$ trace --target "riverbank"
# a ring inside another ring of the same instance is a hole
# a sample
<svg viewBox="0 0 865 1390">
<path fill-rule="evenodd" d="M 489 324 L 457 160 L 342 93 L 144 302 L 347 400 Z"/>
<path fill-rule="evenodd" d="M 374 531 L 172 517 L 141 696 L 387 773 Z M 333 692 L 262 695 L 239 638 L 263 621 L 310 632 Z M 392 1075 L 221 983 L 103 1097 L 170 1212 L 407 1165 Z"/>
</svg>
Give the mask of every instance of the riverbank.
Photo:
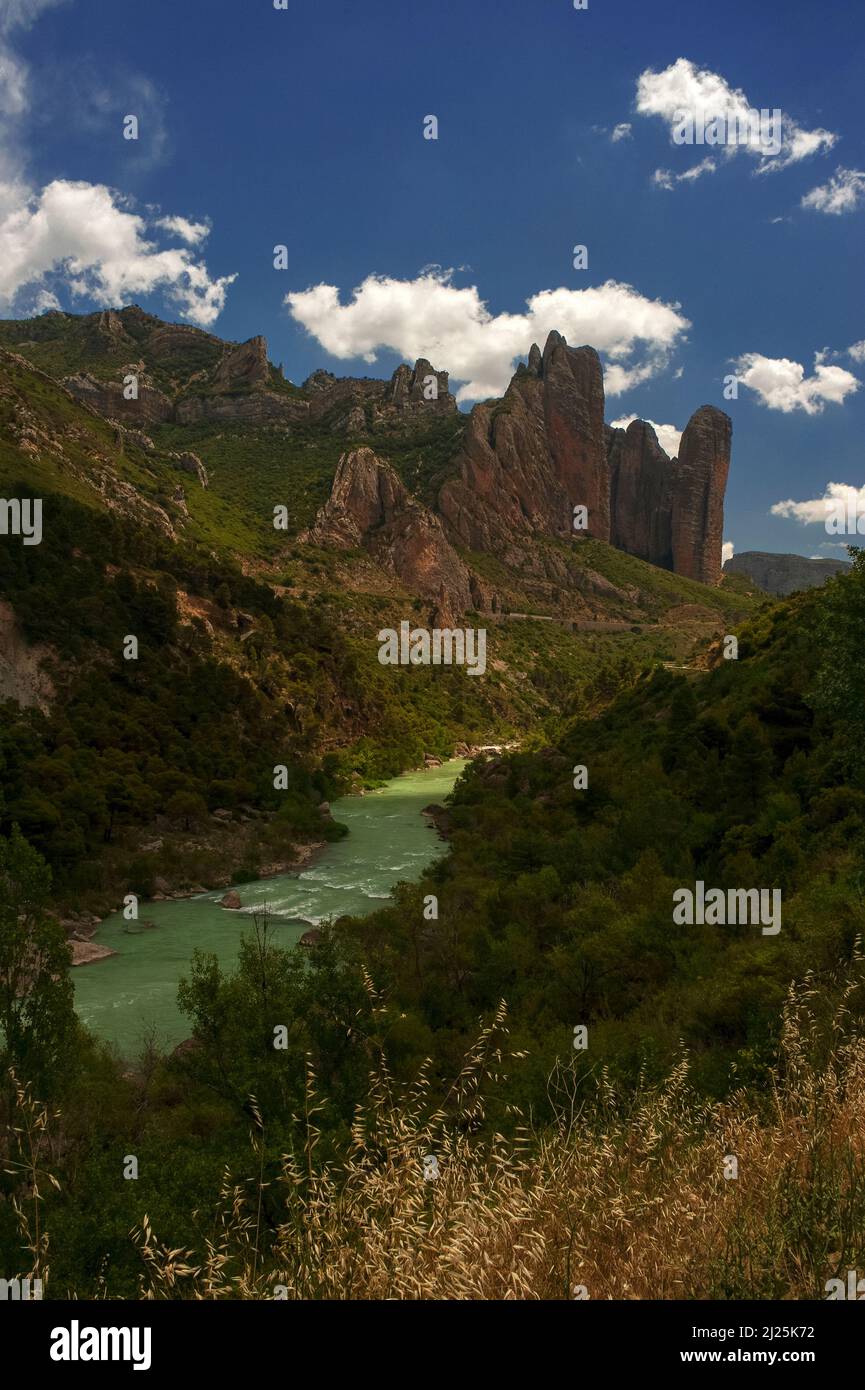
<svg viewBox="0 0 865 1390">
<path fill-rule="evenodd" d="M 321 836 L 303 839 L 290 835 L 277 815 L 246 805 L 236 810 L 217 809 L 203 822 L 186 831 L 165 816 L 157 817 L 151 825 L 106 847 L 99 864 L 99 884 L 85 892 L 68 893 L 53 905 L 53 914 L 63 925 L 73 950 L 73 964 L 81 966 L 104 958 L 97 953 L 77 950 L 75 945 L 90 942 L 103 921 L 122 910 L 125 897 L 134 892 L 142 908 L 152 902 L 190 899 L 243 882 L 299 872 L 313 864 L 331 840 L 340 834 L 327 801 L 319 805 Z M 514 750 L 520 744 L 510 743 L 481 745 L 456 743 L 451 761 L 428 752 L 418 767 L 406 770 L 406 775 Z M 348 795 L 367 796 L 380 788 L 361 785 L 359 778 Z"/>
<path fill-rule="evenodd" d="M 308 844 L 303 865 L 269 878 L 258 877 L 229 885 L 239 894 L 240 908 L 220 907 L 227 884 L 190 898 L 184 893 L 142 902 L 138 916 L 153 927 L 133 932 L 118 911 L 97 926 L 91 943 L 112 953 L 73 973 L 77 1008 L 83 1021 L 98 1035 L 119 1046 L 124 1055 L 133 1055 L 150 1029 L 164 1046 L 175 1045 L 188 1036 L 189 1026 L 177 1007 L 177 985 L 188 969 L 195 948 L 215 954 L 223 970 L 233 968 L 250 915 L 266 909 L 279 945 L 292 946 L 323 922 L 370 913 L 387 902 L 397 881 L 417 881 L 430 863 L 445 850 L 423 809 L 445 799 L 467 763 L 463 759 L 397 776 L 380 789 L 334 801 L 331 813 L 335 822 L 344 828 L 339 838 L 317 847 Z"/>
</svg>

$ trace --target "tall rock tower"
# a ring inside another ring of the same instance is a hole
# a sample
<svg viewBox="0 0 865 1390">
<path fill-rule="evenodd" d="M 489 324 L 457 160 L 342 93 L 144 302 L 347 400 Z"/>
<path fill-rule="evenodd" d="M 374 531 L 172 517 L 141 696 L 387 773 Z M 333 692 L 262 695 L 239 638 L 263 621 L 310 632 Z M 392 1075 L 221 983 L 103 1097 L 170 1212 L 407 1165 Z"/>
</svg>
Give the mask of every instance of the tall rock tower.
<svg viewBox="0 0 865 1390">
<path fill-rule="evenodd" d="M 732 427 L 730 417 L 714 406 L 704 405 L 693 414 L 682 436 L 675 478 L 672 513 L 672 567 L 675 572 L 708 584 L 718 584 L 721 578 L 723 530 L 723 503 L 730 462 Z"/>
</svg>

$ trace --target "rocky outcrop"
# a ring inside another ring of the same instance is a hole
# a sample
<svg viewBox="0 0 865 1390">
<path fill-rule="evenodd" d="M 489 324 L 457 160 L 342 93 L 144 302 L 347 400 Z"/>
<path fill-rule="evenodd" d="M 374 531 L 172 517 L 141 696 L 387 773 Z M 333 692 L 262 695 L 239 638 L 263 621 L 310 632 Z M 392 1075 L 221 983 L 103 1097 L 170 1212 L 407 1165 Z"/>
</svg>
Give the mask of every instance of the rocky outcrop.
<svg viewBox="0 0 865 1390">
<path fill-rule="evenodd" d="M 162 423 L 171 419 L 173 415 L 173 405 L 165 394 L 142 379 L 140 375 L 140 364 L 131 364 L 120 370 L 121 381 L 102 381 L 86 373 L 65 378 L 62 383 L 71 394 L 89 406 L 98 413 L 121 424 L 152 425 Z M 139 375 L 137 399 L 127 399 L 124 395 L 123 377 L 128 375 Z"/>
<path fill-rule="evenodd" d="M 438 498 L 438 509 L 463 543 L 476 550 L 496 550 L 515 536 L 536 531 L 563 538 L 573 535 L 574 508 L 580 504 L 588 509 L 587 534 L 609 540 L 609 474 L 604 423 L 604 397 L 601 364 L 596 352 L 590 347 L 571 349 L 558 333 L 550 333 L 543 353 L 533 344 L 527 365 L 516 372 L 501 402 L 486 402 L 473 409 L 458 462 L 459 476 L 445 483 Z"/>
<path fill-rule="evenodd" d="M 759 588 L 772 595 L 782 596 L 821 585 L 831 578 L 850 569 L 850 562 L 827 558 L 811 558 L 795 554 L 756 552 L 749 551 L 735 555 L 724 564 L 724 574 L 744 574 Z"/>
<path fill-rule="evenodd" d="M 177 402 L 173 412 L 173 420 L 184 425 L 206 422 L 289 426 L 308 417 L 308 403 L 296 397 L 282 395 L 266 391 L 252 391 L 245 394 L 231 395 L 212 394 L 188 397 Z"/>
<path fill-rule="evenodd" d="M 540 365 L 534 367 L 542 380 L 546 439 L 556 476 L 567 494 L 572 518 L 574 505 L 584 505 L 588 511 L 588 535 L 608 541 L 610 533 L 610 496 L 605 433 L 603 372 L 597 352 L 591 347 L 570 348 L 560 334 L 551 331 L 546 343 Z"/>
<path fill-rule="evenodd" d="M 20 629 L 12 606 L 6 599 L 0 599 L 0 703 L 9 699 L 22 708 L 35 707 L 46 713 L 54 696 L 53 683 L 41 664 L 54 655 L 48 645 L 28 643 Z"/>
<path fill-rule="evenodd" d="M 426 358 L 417 359 L 413 370 L 406 365 L 398 366 L 391 379 L 390 399 L 398 412 L 442 412 L 453 413 L 457 408 L 455 399 L 449 391 L 449 374 L 445 371 L 436 371 Z"/>
<path fill-rule="evenodd" d="M 389 381 L 370 378 L 338 378 L 323 370 L 315 371 L 303 384 L 310 420 L 323 423 L 334 433 L 354 437 L 385 431 L 402 431 L 425 417 L 456 416 L 458 412 L 456 401 L 449 389 L 448 372 L 435 370 L 427 359 L 420 358 L 412 368 L 405 363 L 396 369 Z"/>
<path fill-rule="evenodd" d="M 653 427 L 645 421 L 635 420 L 626 429 L 608 430 L 608 455 L 610 467 L 611 544 L 662 568 L 672 569 L 672 508 L 675 483 L 675 466 L 660 445 Z"/>
<path fill-rule="evenodd" d="M 267 384 L 270 379 L 270 368 L 267 353 L 267 343 L 263 336 L 256 336 L 237 346 L 228 347 L 213 376 L 213 386 L 215 390 L 228 392 L 248 389 Z"/>
<path fill-rule="evenodd" d="M 472 605 L 469 573 L 446 536 L 439 518 L 410 494 L 394 470 L 367 447 L 345 453 L 340 458 L 329 499 L 319 511 L 314 526 L 299 539 L 317 545 L 344 549 L 362 547 L 410 589 L 434 603 L 434 620 L 444 627 Z"/>
<path fill-rule="evenodd" d="M 173 463 L 176 468 L 195 477 L 201 487 L 207 489 L 209 482 L 208 476 L 205 466 L 199 457 L 191 452 L 178 453 L 170 452 L 167 456 Z"/>
<path fill-rule="evenodd" d="M 319 511 L 313 528 L 302 538 L 319 545 L 343 548 L 358 546 L 370 532 L 387 524 L 410 503 L 408 491 L 392 468 L 379 460 L 370 447 L 344 453 L 340 458 L 329 498 Z"/>
<path fill-rule="evenodd" d="M 714 586 L 720 581 L 721 571 L 724 496 L 730 461 L 732 425 L 730 417 L 714 406 L 704 405 L 697 410 L 689 421 L 682 436 L 676 471 L 672 510 L 672 568 L 676 573 Z"/>
<path fill-rule="evenodd" d="M 80 966 L 96 962 L 118 954 L 116 950 L 91 941 L 84 942 L 73 939 L 70 943 L 72 966 Z"/>
</svg>

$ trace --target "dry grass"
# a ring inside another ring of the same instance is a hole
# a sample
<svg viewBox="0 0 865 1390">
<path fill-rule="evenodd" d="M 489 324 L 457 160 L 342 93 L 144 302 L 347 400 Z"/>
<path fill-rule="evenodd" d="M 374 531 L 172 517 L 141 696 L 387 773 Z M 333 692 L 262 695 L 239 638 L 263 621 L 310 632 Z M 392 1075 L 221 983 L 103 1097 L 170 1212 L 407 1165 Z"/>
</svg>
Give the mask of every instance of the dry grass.
<svg viewBox="0 0 865 1390">
<path fill-rule="evenodd" d="M 226 1183 L 215 1235 L 201 1258 L 160 1246 L 146 1219 L 137 1235 L 146 1261 L 143 1298 L 434 1299 L 567 1299 L 822 1298 L 826 1279 L 865 1265 L 865 1044 L 848 1011 L 863 982 L 863 961 L 857 958 L 837 1013 L 821 1021 L 827 995 L 809 982 L 791 992 L 785 1013 L 782 1052 L 770 1092 L 759 1111 L 743 1091 L 721 1105 L 702 1104 L 690 1089 L 685 1057 L 664 1084 L 624 1098 L 602 1074 L 591 1099 L 581 1099 L 572 1066 L 561 1066 L 549 1083 L 559 1122 L 540 1135 L 524 1130 L 515 1140 L 478 1138 L 484 1084 L 503 1066 L 504 1010 L 482 1034 L 444 1108 L 432 1112 L 423 1075 L 409 1095 L 397 1096 L 384 1064 L 372 1079 L 368 1106 L 355 1120 L 351 1152 L 342 1164 L 318 1165 L 315 1078 L 308 1076 L 304 1150 L 284 1160 L 282 1179 L 290 1213 L 263 1255 L 260 1248 L 261 1175 L 247 1184 Z M 436 1156 L 438 1178 L 424 1180 L 424 1157 Z M 738 1159 L 738 1178 L 724 1178 L 725 1158 Z"/>
</svg>

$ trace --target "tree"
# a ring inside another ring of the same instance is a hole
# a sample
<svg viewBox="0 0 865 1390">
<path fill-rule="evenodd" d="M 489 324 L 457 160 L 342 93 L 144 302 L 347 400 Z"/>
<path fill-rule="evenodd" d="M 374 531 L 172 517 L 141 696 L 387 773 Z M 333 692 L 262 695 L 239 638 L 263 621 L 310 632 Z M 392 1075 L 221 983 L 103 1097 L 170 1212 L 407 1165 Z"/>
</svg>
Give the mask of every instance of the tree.
<svg viewBox="0 0 865 1390">
<path fill-rule="evenodd" d="M 69 973 L 70 955 L 63 927 L 45 912 L 51 880 L 49 867 L 15 825 L 9 838 L 0 837 L 0 1059 L 4 1073 L 13 1066 L 20 1080 L 29 1081 L 44 1095 L 57 1091 L 62 1071 L 66 1073 L 70 1047 L 76 1032 L 72 985 Z"/>
<path fill-rule="evenodd" d="M 183 822 L 184 831 L 189 831 L 191 824 L 200 825 L 207 820 L 209 813 L 206 801 L 200 794 L 187 791 L 179 790 L 169 800 L 166 807 L 166 814 L 170 820 Z"/>
</svg>

